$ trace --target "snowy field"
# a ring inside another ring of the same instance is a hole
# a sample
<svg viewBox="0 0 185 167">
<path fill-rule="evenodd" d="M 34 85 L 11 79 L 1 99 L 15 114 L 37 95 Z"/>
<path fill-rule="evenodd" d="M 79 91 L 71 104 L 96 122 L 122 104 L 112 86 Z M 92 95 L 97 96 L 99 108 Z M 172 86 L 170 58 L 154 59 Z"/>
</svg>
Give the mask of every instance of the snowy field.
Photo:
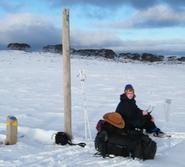
<svg viewBox="0 0 185 167">
<path fill-rule="evenodd" d="M 99 166 L 106 167 L 126 166 L 133 167 L 184 167 L 185 165 L 185 73 L 185 64 L 154 64 L 132 63 L 118 63 L 113 61 L 100 59 L 81 59 L 75 56 L 71 59 L 72 67 L 72 112 L 74 142 L 87 142 L 85 149 L 78 146 L 60 146 L 53 144 L 55 139 L 51 139 L 52 134 L 58 131 L 63 131 L 63 83 L 62 58 L 59 54 L 43 53 L 29 53 L 14 51 L 0 51 L 0 141 L 4 140 L 6 131 L 6 116 L 11 115 L 16 116 L 19 122 L 18 144 L 9 146 L 0 145 L 0 166 L 4 167 L 15 166 L 31 166 L 35 167 L 39 166 L 64 167 L 82 166 L 93 167 Z M 124 87 L 126 83 L 131 83 L 135 88 L 137 97 L 136 98 L 138 106 L 143 109 L 147 109 L 149 105 L 154 106 L 153 114 L 159 127 L 163 130 L 172 134 L 172 139 L 158 139 L 154 138 L 158 145 L 157 155 L 155 159 L 146 161 L 136 160 L 129 158 L 117 157 L 112 159 L 108 158 L 94 157 L 95 150 L 93 141 L 96 134 L 95 126 L 97 122 L 105 113 L 114 111 L 119 101 L 119 95 L 123 93 Z M 84 109 L 87 109 L 91 127 L 92 140 L 86 140 L 84 137 Z M 82 93 L 80 80 L 78 76 L 79 70 L 84 70 L 87 77 L 85 81 L 85 93 Z M 167 121 L 166 115 L 167 105 L 165 102 L 168 98 L 172 102 L 169 108 L 169 120 Z"/>
</svg>

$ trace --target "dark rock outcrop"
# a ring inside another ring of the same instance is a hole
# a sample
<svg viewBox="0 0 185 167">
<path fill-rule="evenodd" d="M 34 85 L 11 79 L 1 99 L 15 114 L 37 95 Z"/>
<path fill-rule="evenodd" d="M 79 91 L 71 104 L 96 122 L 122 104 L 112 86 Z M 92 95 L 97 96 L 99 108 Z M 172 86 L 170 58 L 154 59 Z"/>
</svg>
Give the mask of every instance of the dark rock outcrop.
<svg viewBox="0 0 185 167">
<path fill-rule="evenodd" d="M 120 53 L 119 55 L 119 59 L 121 56 L 121 58 L 133 60 L 148 62 L 153 62 L 162 61 L 164 60 L 164 56 L 161 56 L 148 53 L 139 54 L 137 53 Z"/>
<path fill-rule="evenodd" d="M 185 62 L 185 57 L 181 57 L 177 59 L 178 61 Z"/>
<path fill-rule="evenodd" d="M 181 57 L 172 56 L 168 57 L 167 56 L 167 61 L 171 62 L 175 62 L 180 61 L 181 62 L 185 62 L 185 57 Z"/>
<path fill-rule="evenodd" d="M 153 62 L 162 61 L 164 60 L 164 56 L 159 56 L 148 53 L 143 53 L 141 57 L 141 61 Z"/>
<path fill-rule="evenodd" d="M 121 53 L 120 52 L 119 57 L 121 57 L 125 59 L 138 60 L 142 59 L 141 58 L 141 55 L 137 53 Z"/>
<path fill-rule="evenodd" d="M 120 61 L 125 60 L 123 61 L 131 60 L 145 62 L 150 62 L 148 63 L 155 62 L 179 62 L 177 61 L 185 62 L 185 57 L 181 57 L 179 58 L 175 56 L 168 57 L 160 56 L 162 55 L 157 55 L 150 53 L 132 53 L 128 52 L 124 53 L 119 53 L 119 55 L 116 54 L 113 50 L 109 49 L 78 49 L 78 50 L 71 48 L 70 50 L 71 54 L 76 55 L 90 57 L 102 57 L 108 59 L 114 59 Z M 45 46 L 42 48 L 44 52 L 61 53 L 62 53 L 62 44 L 58 44 L 54 45 L 49 45 Z"/>
<path fill-rule="evenodd" d="M 169 56 L 171 57 L 167 57 L 167 61 L 176 61 L 177 59 L 177 57 L 175 56 Z"/>
<path fill-rule="evenodd" d="M 43 47 L 42 50 L 45 52 L 58 53 L 63 53 L 62 47 L 64 46 L 61 44 L 57 44 L 55 45 L 48 45 Z M 72 53 L 76 50 L 72 48 L 70 50 L 71 54 Z"/>
<path fill-rule="evenodd" d="M 43 51 L 46 52 L 58 53 L 62 53 L 62 44 L 58 44 L 54 45 L 48 45 L 43 47 Z"/>
<path fill-rule="evenodd" d="M 98 57 L 102 57 L 110 59 L 114 59 L 117 55 L 113 50 L 109 49 L 81 49 L 79 50 L 74 50 L 73 54 L 77 54 L 82 56 L 86 56 L 90 57 L 91 56 Z"/>
<path fill-rule="evenodd" d="M 32 47 L 28 44 L 24 43 L 9 43 L 7 47 L 8 49 L 15 50 L 22 50 L 26 51 L 30 49 Z"/>
</svg>

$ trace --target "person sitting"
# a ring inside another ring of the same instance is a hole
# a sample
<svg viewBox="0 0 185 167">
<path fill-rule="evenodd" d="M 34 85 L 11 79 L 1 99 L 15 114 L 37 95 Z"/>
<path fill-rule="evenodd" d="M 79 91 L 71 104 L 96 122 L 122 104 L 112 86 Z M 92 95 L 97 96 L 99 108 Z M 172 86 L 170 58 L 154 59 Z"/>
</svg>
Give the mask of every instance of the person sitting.
<svg viewBox="0 0 185 167">
<path fill-rule="evenodd" d="M 124 92 L 121 96 L 120 94 L 120 101 L 116 109 L 116 113 L 117 111 L 123 118 L 125 122 L 125 128 L 128 129 L 141 129 L 141 130 L 145 129 L 146 131 L 146 133 L 153 133 L 154 136 L 160 137 L 164 135 L 164 131 L 163 133 L 155 124 L 154 119 L 150 113 L 148 111 L 142 110 L 136 105 L 135 94 L 135 92 L 133 87 L 131 84 L 127 84 L 125 87 Z"/>
</svg>

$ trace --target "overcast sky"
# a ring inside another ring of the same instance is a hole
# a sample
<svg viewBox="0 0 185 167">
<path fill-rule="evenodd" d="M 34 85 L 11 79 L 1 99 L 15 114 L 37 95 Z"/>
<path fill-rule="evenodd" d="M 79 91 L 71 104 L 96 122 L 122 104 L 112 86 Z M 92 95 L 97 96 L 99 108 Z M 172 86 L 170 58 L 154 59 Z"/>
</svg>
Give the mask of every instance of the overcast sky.
<svg viewBox="0 0 185 167">
<path fill-rule="evenodd" d="M 47 44 L 52 44 L 61 43 L 62 17 L 62 10 L 66 7 L 70 9 L 71 42 L 72 47 L 77 48 L 111 48 L 118 51 L 148 51 L 163 54 L 180 54 L 185 53 L 185 0 L 30 0 L 0 0 L 0 47 L 5 46 L 11 42 L 25 42 L 30 44 L 35 48 L 39 48 Z"/>
</svg>

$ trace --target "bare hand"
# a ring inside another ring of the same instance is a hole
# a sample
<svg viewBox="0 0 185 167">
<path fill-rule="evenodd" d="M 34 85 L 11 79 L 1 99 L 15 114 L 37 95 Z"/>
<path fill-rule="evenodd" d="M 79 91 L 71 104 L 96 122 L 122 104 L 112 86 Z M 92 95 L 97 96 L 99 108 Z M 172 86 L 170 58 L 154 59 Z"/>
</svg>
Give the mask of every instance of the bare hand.
<svg viewBox="0 0 185 167">
<path fill-rule="evenodd" d="M 151 118 L 151 122 L 154 122 L 155 121 L 153 117 Z"/>
<path fill-rule="evenodd" d="M 143 116 L 148 115 L 148 112 L 146 111 L 142 111 Z"/>
</svg>

